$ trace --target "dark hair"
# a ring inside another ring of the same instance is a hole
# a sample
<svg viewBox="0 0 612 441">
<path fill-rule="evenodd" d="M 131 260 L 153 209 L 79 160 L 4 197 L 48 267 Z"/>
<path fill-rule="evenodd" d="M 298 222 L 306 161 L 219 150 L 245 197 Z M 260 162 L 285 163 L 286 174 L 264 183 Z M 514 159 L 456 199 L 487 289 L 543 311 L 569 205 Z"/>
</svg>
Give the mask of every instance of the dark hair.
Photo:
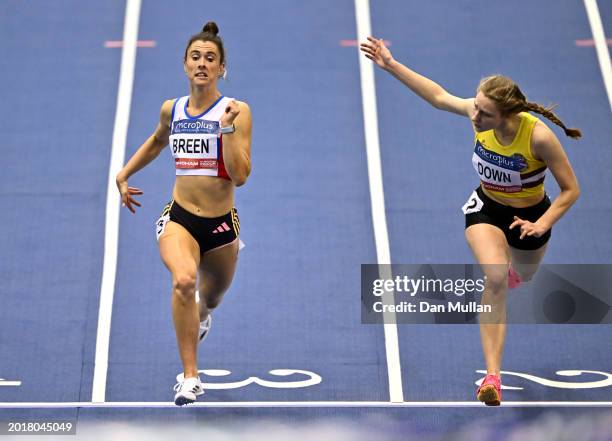
<svg viewBox="0 0 612 441">
<path fill-rule="evenodd" d="M 208 21 L 204 26 L 201 32 L 192 36 L 189 41 L 186 47 L 184 56 L 184 60 L 188 59 L 187 58 L 187 51 L 191 44 L 197 41 L 202 41 L 204 42 L 209 41 L 215 44 L 219 50 L 220 56 L 220 63 L 224 65 L 225 59 L 225 53 L 222 39 L 219 35 L 218 37 L 219 29 L 217 25 L 214 21 Z"/>
<path fill-rule="evenodd" d="M 554 106 L 547 108 L 537 103 L 528 102 L 525 96 L 515 82 L 511 79 L 502 75 L 494 75 L 482 79 L 477 90 L 481 92 L 488 98 L 494 101 L 502 116 L 507 116 L 525 111 L 531 111 L 542 115 L 549 120 L 563 129 L 566 135 L 575 139 L 582 137 L 581 130 L 574 128 L 567 128 L 561 120 L 552 112 Z"/>
</svg>

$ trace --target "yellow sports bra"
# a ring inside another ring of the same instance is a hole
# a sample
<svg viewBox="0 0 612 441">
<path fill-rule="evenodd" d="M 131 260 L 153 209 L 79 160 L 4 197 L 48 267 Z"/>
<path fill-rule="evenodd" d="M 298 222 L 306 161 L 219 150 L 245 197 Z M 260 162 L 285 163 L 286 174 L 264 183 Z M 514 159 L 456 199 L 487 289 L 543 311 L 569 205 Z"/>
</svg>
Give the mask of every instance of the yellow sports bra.
<svg viewBox="0 0 612 441">
<path fill-rule="evenodd" d="M 496 138 L 493 129 L 481 132 L 475 132 L 475 145 L 472 163 L 481 181 L 482 186 L 495 195 L 506 197 L 524 198 L 543 193 L 544 189 L 544 181 L 547 167 L 545 163 L 535 158 L 531 152 L 531 138 L 533 130 L 538 118 L 526 112 L 520 112 L 521 119 L 519 127 L 514 139 L 510 145 L 506 146 L 501 145 Z"/>
</svg>

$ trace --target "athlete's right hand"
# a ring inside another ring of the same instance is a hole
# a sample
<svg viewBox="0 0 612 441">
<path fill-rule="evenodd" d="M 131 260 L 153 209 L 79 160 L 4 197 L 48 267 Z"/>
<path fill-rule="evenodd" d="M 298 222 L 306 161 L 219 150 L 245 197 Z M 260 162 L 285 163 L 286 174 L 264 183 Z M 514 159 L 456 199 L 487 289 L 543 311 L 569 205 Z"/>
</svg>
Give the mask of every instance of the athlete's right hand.
<svg viewBox="0 0 612 441">
<path fill-rule="evenodd" d="M 368 42 L 360 43 L 360 49 L 364 54 L 368 58 L 376 63 L 380 67 L 384 69 L 388 68 L 394 60 L 391 53 L 387 47 L 382 39 L 377 39 L 373 37 L 367 37 Z"/>
<path fill-rule="evenodd" d="M 121 196 L 122 206 L 126 207 L 133 213 L 135 213 L 135 210 L 132 204 L 141 208 L 141 204 L 135 199 L 131 196 L 138 195 L 142 195 L 143 193 L 140 189 L 133 187 L 129 187 L 127 181 L 125 180 L 116 179 L 116 183 Z"/>
</svg>

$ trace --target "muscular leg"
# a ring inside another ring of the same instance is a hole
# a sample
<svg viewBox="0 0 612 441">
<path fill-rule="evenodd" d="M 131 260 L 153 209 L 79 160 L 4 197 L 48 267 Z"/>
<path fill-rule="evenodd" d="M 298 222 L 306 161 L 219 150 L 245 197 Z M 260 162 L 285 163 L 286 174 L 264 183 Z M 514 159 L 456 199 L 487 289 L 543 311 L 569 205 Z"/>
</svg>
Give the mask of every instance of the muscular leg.
<svg viewBox="0 0 612 441">
<path fill-rule="evenodd" d="M 205 320 L 212 309 L 216 308 L 220 303 L 224 294 L 231 284 L 235 271 L 237 260 L 239 242 L 237 238 L 235 241 L 227 245 L 208 252 L 202 255 L 199 267 L 199 293 L 200 297 L 199 310 L 199 315 L 200 321 Z"/>
<path fill-rule="evenodd" d="M 200 263 L 199 246 L 185 228 L 174 222 L 168 222 L 162 235 L 159 240 L 159 246 L 161 258 L 172 275 L 172 311 L 179 352 L 183 365 L 185 378 L 198 376 L 197 361 L 197 349 L 199 322 L 195 299 L 197 269 Z"/>
<path fill-rule="evenodd" d="M 522 250 L 511 247 L 509 248 L 511 256 L 512 266 L 520 276 L 522 281 L 526 282 L 530 281 L 537 270 L 544 255 L 548 244 L 545 244 L 537 250 Z"/>
<path fill-rule="evenodd" d="M 492 312 L 480 314 L 480 325 L 481 339 L 486 366 L 488 374 L 500 375 L 506 330 L 506 308 L 507 274 L 510 258 L 507 242 L 503 233 L 499 228 L 488 224 L 476 224 L 467 228 L 465 233 L 467 241 L 476 259 L 481 266 L 486 277 L 485 286 L 481 303 L 491 305 Z"/>
</svg>

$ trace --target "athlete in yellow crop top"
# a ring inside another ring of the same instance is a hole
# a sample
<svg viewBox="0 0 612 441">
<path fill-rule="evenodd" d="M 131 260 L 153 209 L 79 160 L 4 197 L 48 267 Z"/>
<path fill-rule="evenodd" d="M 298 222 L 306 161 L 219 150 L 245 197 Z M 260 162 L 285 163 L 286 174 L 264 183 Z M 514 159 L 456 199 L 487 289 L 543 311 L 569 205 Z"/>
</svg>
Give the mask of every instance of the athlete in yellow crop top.
<svg viewBox="0 0 612 441">
<path fill-rule="evenodd" d="M 483 266 L 486 280 L 482 303 L 491 305 L 493 312 L 480 315 L 481 340 L 488 374 L 477 391 L 477 398 L 488 405 L 499 405 L 501 401 L 501 383 L 500 374 L 506 327 L 506 291 L 522 281 L 530 280 L 543 257 L 552 227 L 579 197 L 579 185 L 566 155 L 557 137 L 543 122 L 526 112 L 534 112 L 542 115 L 563 129 L 567 136 L 578 138 L 582 135 L 578 129 L 567 129 L 554 113 L 538 104 L 529 102 L 514 82 L 507 77 L 496 75 L 483 79 L 479 85 L 475 98 L 463 99 L 450 94 L 438 84 L 396 61 L 382 40 L 368 37 L 368 41 L 361 44 L 361 49 L 366 56 L 434 107 L 470 118 L 475 134 L 472 161 L 481 183 L 462 208 L 466 216 L 466 238 L 478 263 Z M 559 196 L 551 203 L 544 191 L 544 177 L 548 168 L 561 189 Z"/>
<path fill-rule="evenodd" d="M 510 145 L 503 145 L 497 138 L 494 129 L 479 132 L 475 132 L 475 146 L 472 160 L 475 169 L 481 180 L 482 187 L 491 195 L 502 199 L 507 198 L 530 198 L 541 199 L 544 192 L 544 180 L 547 168 L 546 163 L 532 154 L 531 149 L 531 140 L 534 129 L 539 119 L 526 112 L 521 112 L 517 115 L 520 119 L 515 136 Z"/>
</svg>

